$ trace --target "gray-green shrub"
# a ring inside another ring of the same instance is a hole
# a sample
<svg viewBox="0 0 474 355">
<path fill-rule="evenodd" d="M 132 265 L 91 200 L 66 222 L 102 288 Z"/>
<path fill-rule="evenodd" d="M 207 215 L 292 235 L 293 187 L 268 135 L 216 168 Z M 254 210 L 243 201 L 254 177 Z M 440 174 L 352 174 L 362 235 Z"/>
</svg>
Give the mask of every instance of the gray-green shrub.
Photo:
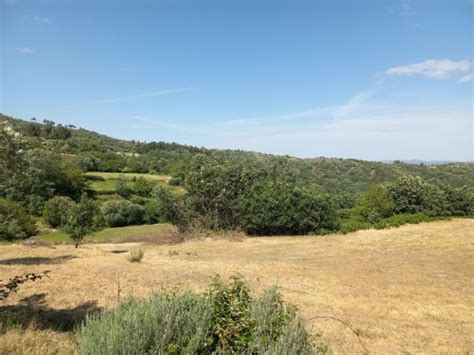
<svg viewBox="0 0 474 355">
<path fill-rule="evenodd" d="M 128 258 L 129 261 L 133 263 L 140 262 L 142 259 L 144 255 L 144 250 L 139 248 L 138 249 L 134 249 L 130 251 Z"/>
<path fill-rule="evenodd" d="M 207 292 L 200 294 L 190 293 L 156 293 L 146 300 L 130 299 L 113 310 L 89 316 L 78 330 L 77 336 L 81 354 L 181 354 L 202 353 L 225 354 L 235 353 L 244 354 L 302 354 L 325 353 L 329 350 L 324 345 L 315 343 L 305 328 L 303 321 L 299 318 L 296 307 L 286 305 L 275 288 L 270 289 L 260 296 L 252 297 L 246 284 L 239 277 L 234 277 L 230 283 L 226 285 L 219 277 L 213 280 Z"/>
</svg>

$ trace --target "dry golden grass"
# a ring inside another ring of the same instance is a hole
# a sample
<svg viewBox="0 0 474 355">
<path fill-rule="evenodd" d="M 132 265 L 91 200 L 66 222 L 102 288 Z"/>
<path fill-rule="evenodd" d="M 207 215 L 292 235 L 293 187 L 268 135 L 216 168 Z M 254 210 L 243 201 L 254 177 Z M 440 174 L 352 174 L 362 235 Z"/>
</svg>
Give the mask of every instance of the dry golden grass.
<svg viewBox="0 0 474 355">
<path fill-rule="evenodd" d="M 474 351 L 474 219 L 458 219 L 450 221 L 443 221 L 404 226 L 397 229 L 361 231 L 343 236 L 305 237 L 245 238 L 241 241 L 211 240 L 197 240 L 169 246 L 144 246 L 145 255 L 141 263 L 131 264 L 122 250 L 128 251 L 137 244 L 103 244 L 85 245 L 76 250 L 71 246 L 57 246 L 53 248 L 12 245 L 0 246 L 0 281 L 17 274 L 50 270 L 50 277 L 24 286 L 2 306 L 11 306 L 34 299 L 30 296 L 41 294 L 42 307 L 58 314 L 69 309 L 87 309 L 87 302 L 96 302 L 99 307 L 112 307 L 116 304 L 117 286 L 119 280 L 122 295 L 146 296 L 161 287 L 175 286 L 203 291 L 213 273 L 228 276 L 237 272 L 241 273 L 257 291 L 277 283 L 287 300 L 298 305 L 307 319 L 319 316 L 334 316 L 349 322 L 361 332 L 361 339 L 371 353 L 469 353 Z M 8 353 L 72 353 L 76 347 L 71 332 L 30 329 L 14 330 L 0 336 L 0 349 Z M 355 335 L 340 323 L 330 319 L 316 318 L 310 321 L 315 331 L 320 330 L 335 353 L 361 353 L 362 349 Z"/>
</svg>

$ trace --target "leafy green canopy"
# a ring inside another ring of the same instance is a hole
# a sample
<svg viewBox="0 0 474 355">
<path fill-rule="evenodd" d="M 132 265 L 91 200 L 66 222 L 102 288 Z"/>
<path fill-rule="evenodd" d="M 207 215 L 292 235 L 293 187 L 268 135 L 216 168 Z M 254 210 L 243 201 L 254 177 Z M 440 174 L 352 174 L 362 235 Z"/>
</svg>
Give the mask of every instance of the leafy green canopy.
<svg viewBox="0 0 474 355">
<path fill-rule="evenodd" d="M 76 248 L 79 246 L 85 236 L 93 233 L 101 229 L 103 224 L 101 218 L 100 211 L 95 201 L 87 197 L 84 193 L 81 197 L 80 202 L 74 205 L 67 211 L 66 220 L 63 226 L 63 231 L 70 236 L 70 238 L 74 241 Z"/>
</svg>

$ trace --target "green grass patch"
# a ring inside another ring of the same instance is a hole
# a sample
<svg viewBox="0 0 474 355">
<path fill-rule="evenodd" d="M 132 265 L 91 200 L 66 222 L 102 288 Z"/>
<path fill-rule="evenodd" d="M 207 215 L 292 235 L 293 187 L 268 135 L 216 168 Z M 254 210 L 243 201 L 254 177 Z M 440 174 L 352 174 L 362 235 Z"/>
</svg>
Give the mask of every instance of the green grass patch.
<svg viewBox="0 0 474 355">
<path fill-rule="evenodd" d="M 121 243 L 131 241 L 140 241 L 141 239 L 149 241 L 151 237 L 158 239 L 162 236 L 168 237 L 168 233 L 174 233 L 177 229 L 170 224 L 162 223 L 160 224 L 130 226 L 104 229 L 90 236 L 86 236 L 84 240 L 85 243 L 104 243 L 108 242 L 115 243 Z M 70 242 L 69 237 L 64 233 L 60 231 L 57 231 L 38 236 L 37 239 L 43 241 L 54 243 L 66 243 Z"/>
<path fill-rule="evenodd" d="M 178 186 L 172 186 L 168 184 L 172 177 L 167 175 L 146 174 L 134 173 L 97 172 L 88 172 L 84 174 L 89 184 L 89 188 L 99 195 L 112 195 L 116 193 L 116 181 L 119 176 L 123 176 L 129 183 L 130 187 L 133 187 L 133 182 L 140 177 L 159 185 L 163 186 L 177 193 L 183 193 L 184 189 Z"/>
<path fill-rule="evenodd" d="M 92 177 L 89 179 L 93 180 L 95 176 L 106 180 L 116 180 L 120 176 L 124 176 L 127 180 L 132 181 L 137 178 L 142 177 L 147 180 L 156 181 L 168 182 L 171 178 L 171 176 L 167 175 L 148 174 L 134 173 L 128 173 L 106 172 L 85 172 L 86 177 Z"/>
</svg>

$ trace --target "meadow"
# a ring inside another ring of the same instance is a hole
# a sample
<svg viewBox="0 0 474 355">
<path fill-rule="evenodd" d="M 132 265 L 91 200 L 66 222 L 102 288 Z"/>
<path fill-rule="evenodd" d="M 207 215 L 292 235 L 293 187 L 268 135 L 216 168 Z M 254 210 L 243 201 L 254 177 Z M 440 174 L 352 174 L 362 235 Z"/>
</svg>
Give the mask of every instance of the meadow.
<svg viewBox="0 0 474 355">
<path fill-rule="evenodd" d="M 116 306 L 119 293 L 121 298 L 128 296 L 145 297 L 162 288 L 189 289 L 202 292 L 215 272 L 224 277 L 239 273 L 246 279 L 253 290 L 258 291 L 277 284 L 286 301 L 298 305 L 313 333 L 321 333 L 334 353 L 363 353 L 365 346 L 369 353 L 468 353 L 474 350 L 474 219 L 454 219 L 381 230 L 365 230 L 345 235 L 274 237 L 259 238 L 214 236 L 202 237 L 176 244 L 124 243 L 87 243 L 76 249 L 71 245 L 38 244 L 34 245 L 11 244 L 0 246 L 0 280 L 5 280 L 14 275 L 49 270 L 49 277 L 27 284 L 0 306 L 0 311 L 18 316 L 17 325 L 7 324 L 6 317 L 0 317 L 0 353 L 64 354 L 77 353 L 78 349 L 72 330 L 74 325 L 88 311 Z M 128 251 L 139 246 L 146 252 L 141 263 L 130 263 L 127 259 Z M 345 325 L 338 320 L 346 321 L 359 335 L 360 339 Z M 148 226 L 151 233 L 166 226 Z"/>
<path fill-rule="evenodd" d="M 125 178 L 126 182 L 131 184 L 139 178 L 142 178 L 155 184 L 176 190 L 180 190 L 178 188 L 167 184 L 172 177 L 168 175 L 162 175 L 139 173 L 126 173 L 104 172 L 86 172 L 85 176 L 88 183 L 88 188 L 100 195 L 114 194 L 116 191 L 117 178 L 121 177 Z"/>
</svg>

